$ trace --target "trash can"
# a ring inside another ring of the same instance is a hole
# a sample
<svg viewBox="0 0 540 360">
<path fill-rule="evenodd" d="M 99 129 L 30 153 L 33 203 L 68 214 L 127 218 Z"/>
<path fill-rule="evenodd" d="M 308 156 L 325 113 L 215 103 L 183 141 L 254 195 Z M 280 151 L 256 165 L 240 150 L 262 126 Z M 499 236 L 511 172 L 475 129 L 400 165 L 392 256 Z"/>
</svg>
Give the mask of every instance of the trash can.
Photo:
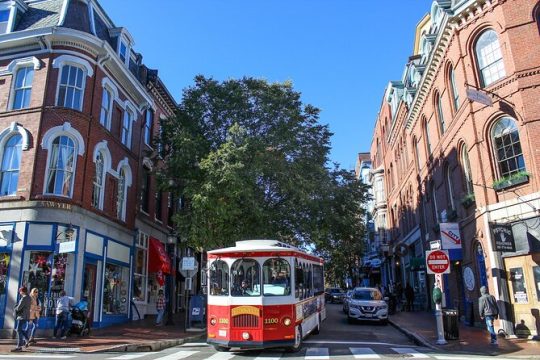
<svg viewBox="0 0 540 360">
<path fill-rule="evenodd" d="M 459 338 L 458 310 L 454 309 L 442 309 L 443 317 L 443 323 L 445 339 L 450 340 L 458 340 Z"/>
</svg>

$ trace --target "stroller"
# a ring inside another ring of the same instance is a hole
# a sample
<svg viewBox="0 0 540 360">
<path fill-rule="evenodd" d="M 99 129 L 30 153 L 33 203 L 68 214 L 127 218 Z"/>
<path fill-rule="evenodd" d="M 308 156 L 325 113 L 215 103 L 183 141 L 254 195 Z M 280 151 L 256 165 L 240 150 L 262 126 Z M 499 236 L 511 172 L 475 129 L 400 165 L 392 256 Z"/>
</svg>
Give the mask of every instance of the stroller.
<svg viewBox="0 0 540 360">
<path fill-rule="evenodd" d="M 71 324 L 68 330 L 68 336 L 72 334 L 76 334 L 80 336 L 85 336 L 90 334 L 90 313 L 88 309 L 88 301 L 83 300 L 73 306 L 71 310 Z"/>
</svg>

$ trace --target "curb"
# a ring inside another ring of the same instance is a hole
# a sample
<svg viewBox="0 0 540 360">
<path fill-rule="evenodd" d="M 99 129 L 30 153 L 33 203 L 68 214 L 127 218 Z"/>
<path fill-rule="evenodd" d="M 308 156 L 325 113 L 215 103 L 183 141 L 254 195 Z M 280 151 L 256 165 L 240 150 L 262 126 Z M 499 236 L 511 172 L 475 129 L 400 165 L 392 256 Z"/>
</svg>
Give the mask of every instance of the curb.
<svg viewBox="0 0 540 360">
<path fill-rule="evenodd" d="M 117 352 L 155 352 L 159 351 L 186 343 L 202 339 L 206 337 L 206 333 L 196 335 L 183 338 L 175 339 L 160 340 L 156 341 L 143 343 L 133 344 L 125 344 L 104 349 L 98 349 L 100 350 L 81 352 L 84 353 L 94 353 Z"/>
<path fill-rule="evenodd" d="M 391 320 L 390 316 L 388 320 L 391 325 L 399 331 L 401 332 L 414 342 L 417 346 L 421 346 L 430 348 L 431 350 L 440 351 L 441 351 L 441 348 L 435 346 L 429 343 L 427 339 L 416 333 L 410 331 Z"/>
</svg>

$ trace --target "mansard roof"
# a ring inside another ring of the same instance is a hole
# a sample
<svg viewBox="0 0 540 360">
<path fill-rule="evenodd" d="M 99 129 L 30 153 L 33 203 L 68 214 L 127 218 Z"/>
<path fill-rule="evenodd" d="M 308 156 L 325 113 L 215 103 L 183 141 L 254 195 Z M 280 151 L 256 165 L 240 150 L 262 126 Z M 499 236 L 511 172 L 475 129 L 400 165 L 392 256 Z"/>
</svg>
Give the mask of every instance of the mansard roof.
<svg viewBox="0 0 540 360">
<path fill-rule="evenodd" d="M 19 31 L 35 29 L 54 26 L 58 25 L 64 0 L 45 0 L 43 1 L 27 2 L 28 9 L 25 12 L 18 23 L 15 27 L 15 31 Z"/>
</svg>

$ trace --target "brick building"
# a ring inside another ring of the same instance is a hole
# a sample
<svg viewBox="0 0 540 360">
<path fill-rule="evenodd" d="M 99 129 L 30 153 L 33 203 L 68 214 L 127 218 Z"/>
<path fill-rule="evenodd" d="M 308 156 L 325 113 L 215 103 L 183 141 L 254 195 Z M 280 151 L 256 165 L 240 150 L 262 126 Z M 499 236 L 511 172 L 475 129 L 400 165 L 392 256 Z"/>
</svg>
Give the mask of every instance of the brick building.
<svg viewBox="0 0 540 360">
<path fill-rule="evenodd" d="M 480 321 L 476 310 L 480 286 L 486 285 L 499 301 L 502 316 L 497 326 L 509 334 L 538 335 L 538 309 L 540 304 L 540 169 L 538 150 L 540 146 L 540 44 L 539 37 L 540 3 L 536 0 L 435 0 L 430 11 L 417 25 L 413 55 L 408 59 L 402 79 L 388 83 L 377 119 L 371 147 L 375 201 L 374 216 L 376 228 L 382 239 L 383 277 L 388 283 L 412 283 L 417 295 L 417 306 L 429 307 L 433 276 L 426 275 L 424 254 L 432 241 L 441 240 L 442 248 L 450 251 L 451 273 L 443 276 L 445 306 L 458 308 L 463 320 L 471 323 Z"/>
<path fill-rule="evenodd" d="M 159 147 L 152 139 L 159 133 L 159 118 L 173 115 L 177 105 L 156 72 L 142 64 L 142 56 L 134 51 L 134 41 L 127 29 L 116 26 L 96 0 L 1 0 L 0 5 L 0 327 L 7 334 L 14 324 L 12 309 L 20 286 L 38 287 L 44 308 L 40 328 L 51 328 L 54 323 L 54 301 L 62 289 L 77 300 L 84 297 L 89 301 L 94 327 L 127 321 L 132 315 L 132 297 L 140 316 L 155 312 L 154 302 L 158 289 L 163 288 L 166 274 L 175 275 L 176 240 L 171 235 L 175 200 L 164 191 L 159 191 L 151 171 L 160 165 L 151 159 Z"/>
</svg>

